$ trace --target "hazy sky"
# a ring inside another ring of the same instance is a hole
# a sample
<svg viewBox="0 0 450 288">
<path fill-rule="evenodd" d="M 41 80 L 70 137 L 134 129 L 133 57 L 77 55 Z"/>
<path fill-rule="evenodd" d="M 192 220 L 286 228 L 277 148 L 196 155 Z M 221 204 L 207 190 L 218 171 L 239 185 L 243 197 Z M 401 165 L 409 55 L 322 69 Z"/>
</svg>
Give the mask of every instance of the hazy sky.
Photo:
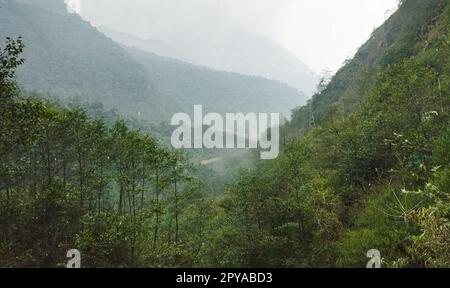
<svg viewBox="0 0 450 288">
<path fill-rule="evenodd" d="M 397 6 L 398 0 L 235 0 L 81 0 L 82 15 L 96 25 L 106 25 L 117 30 L 145 38 L 154 38 L 164 40 L 174 37 L 194 37 L 206 37 L 212 31 L 219 33 L 221 28 L 227 25 L 241 28 L 251 32 L 263 35 L 280 43 L 311 68 L 318 72 L 324 69 L 337 70 L 347 58 L 353 56 L 357 48 L 368 39 L 374 28 L 382 24 Z M 203 31 L 195 34 L 191 31 Z"/>
</svg>

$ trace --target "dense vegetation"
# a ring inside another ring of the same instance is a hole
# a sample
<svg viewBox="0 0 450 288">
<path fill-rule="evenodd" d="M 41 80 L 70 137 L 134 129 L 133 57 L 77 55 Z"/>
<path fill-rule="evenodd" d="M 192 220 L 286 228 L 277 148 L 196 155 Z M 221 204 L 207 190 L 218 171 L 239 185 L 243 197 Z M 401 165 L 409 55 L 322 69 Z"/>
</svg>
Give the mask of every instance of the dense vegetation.
<svg viewBox="0 0 450 288">
<path fill-rule="evenodd" d="M 277 160 L 260 162 L 254 169 L 242 171 L 219 197 L 208 197 L 203 174 L 190 165 L 186 157 L 165 147 L 146 133 L 128 128 L 122 120 L 109 125 L 88 116 L 84 110 L 61 108 L 42 101 L 21 96 L 14 80 L 14 71 L 21 64 L 22 40 L 9 39 L 0 56 L 0 164 L 0 266 L 52 267 L 64 265 L 66 251 L 77 247 L 82 253 L 84 267 L 364 267 L 367 262 L 366 252 L 371 249 L 380 249 L 385 267 L 450 267 L 450 0 L 402 1 L 399 11 L 384 25 L 378 29 L 352 60 L 314 98 L 310 105 L 295 111 L 292 121 L 284 126 L 283 152 Z M 317 127 L 308 126 L 308 113 L 311 109 L 315 115 Z"/>
<path fill-rule="evenodd" d="M 260 164 L 258 168 L 239 179 L 228 191 L 223 206 L 227 213 L 229 234 L 219 238 L 226 254 L 219 258 L 228 265 L 245 266 L 364 267 L 366 251 L 380 249 L 385 267 L 448 267 L 450 246 L 450 163 L 449 159 L 450 57 L 450 6 L 448 0 L 414 1 L 402 2 L 399 11 L 382 27 L 375 32 L 373 37 L 357 54 L 312 101 L 317 124 L 317 128 L 308 127 L 309 107 L 304 107 L 295 112 L 293 119 L 284 129 L 288 136 L 304 135 L 289 142 L 278 160 Z"/>
<path fill-rule="evenodd" d="M 1 54 L 0 89 L 1 93 L 0 152 L 1 157 L 0 182 L 0 266 L 53 267 L 64 263 L 65 254 L 70 247 L 79 247 L 83 250 L 85 266 L 158 266 L 189 265 L 194 259 L 203 233 L 204 201 L 198 193 L 198 181 L 192 177 L 192 169 L 182 154 L 162 147 L 150 136 L 128 129 L 123 121 L 119 121 L 112 127 L 107 127 L 103 121 L 90 119 L 82 109 L 59 109 L 43 102 L 16 96 L 18 92 L 13 79 L 15 68 L 24 61 L 19 56 L 23 49 L 22 40 L 8 39 L 6 47 Z M 185 247 L 191 241 L 189 248 Z"/>
</svg>

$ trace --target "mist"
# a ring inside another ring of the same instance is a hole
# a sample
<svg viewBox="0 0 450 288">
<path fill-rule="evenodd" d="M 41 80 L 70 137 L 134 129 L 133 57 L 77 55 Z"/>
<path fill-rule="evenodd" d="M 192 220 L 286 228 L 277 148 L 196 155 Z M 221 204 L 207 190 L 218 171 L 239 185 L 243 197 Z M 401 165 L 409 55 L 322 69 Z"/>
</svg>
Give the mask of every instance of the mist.
<svg viewBox="0 0 450 288">
<path fill-rule="evenodd" d="M 293 53 L 315 71 L 319 72 L 325 68 L 335 71 L 347 57 L 351 56 L 360 45 L 367 39 L 374 28 L 379 26 L 397 7 L 398 0 L 345 0 L 341 1 L 325 0 L 211 0 L 191 0 L 187 1 L 165 0 L 98 0 L 94 1 L 82 0 L 83 15 L 96 25 L 106 25 L 117 30 L 133 34 L 143 38 L 152 38 L 172 40 L 180 40 L 189 36 L 193 33 L 204 41 L 212 34 L 220 34 L 221 29 L 229 25 L 241 28 L 254 33 L 266 36 L 280 43 L 288 50 Z M 333 47 L 333 51 L 329 51 L 329 47 Z"/>
</svg>

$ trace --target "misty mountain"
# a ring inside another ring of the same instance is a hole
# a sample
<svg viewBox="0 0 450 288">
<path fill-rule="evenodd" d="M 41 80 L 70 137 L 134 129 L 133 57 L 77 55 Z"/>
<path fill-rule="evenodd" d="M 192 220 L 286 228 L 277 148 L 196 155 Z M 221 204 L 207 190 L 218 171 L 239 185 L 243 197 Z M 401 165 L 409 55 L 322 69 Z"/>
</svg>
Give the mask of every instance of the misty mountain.
<svg viewBox="0 0 450 288">
<path fill-rule="evenodd" d="M 279 44 L 265 37 L 243 31 L 236 28 L 223 28 L 219 33 L 213 34 L 202 40 L 198 36 L 194 42 L 190 39 L 177 39 L 176 43 L 169 40 L 149 39 L 144 39 L 100 25 L 98 29 L 114 40 L 126 46 L 138 48 L 145 51 L 203 66 L 210 67 L 214 69 L 250 75 L 256 75 L 283 82 L 310 95 L 315 91 L 318 80 L 318 76 L 294 55 L 285 49 Z"/>
<path fill-rule="evenodd" d="M 313 96 L 312 106 L 317 122 L 334 117 L 338 118 L 351 113 L 360 108 L 361 104 L 368 98 L 381 72 L 390 67 L 401 59 L 413 57 L 431 44 L 427 43 L 436 35 L 424 32 L 435 24 L 427 23 L 439 18 L 433 14 L 440 14 L 443 5 L 440 0 L 416 1 L 404 1 L 399 10 L 395 13 L 381 26 L 374 31 L 371 36 L 358 50 L 354 58 L 348 61 L 334 76 L 322 92 Z M 299 128 L 304 131 L 308 130 L 308 122 L 311 116 L 311 107 L 308 105 L 293 111 L 292 124 L 298 133 Z M 431 31 L 437 35 L 439 33 Z"/>
<path fill-rule="evenodd" d="M 205 111 L 213 111 L 223 114 L 231 111 L 258 112 L 270 113 L 274 108 L 285 116 L 291 115 L 289 108 L 294 103 L 302 103 L 305 96 L 295 89 L 277 81 L 271 81 L 255 76 L 246 76 L 238 74 L 211 70 L 210 68 L 196 66 L 177 60 L 163 57 L 133 48 L 126 48 L 129 55 L 136 61 L 144 66 L 148 72 L 147 76 L 155 94 L 164 95 L 164 106 L 169 106 L 169 100 L 180 104 L 180 110 L 192 114 L 193 104 L 202 103 Z M 184 107 L 190 107 L 187 111 Z M 256 101 L 252 105 L 251 101 Z"/>
<path fill-rule="evenodd" d="M 0 38 L 23 36 L 26 46 L 24 56 L 27 62 L 18 70 L 18 82 L 23 88 L 51 94 L 60 98 L 78 98 L 83 101 L 103 103 L 106 109 L 117 109 L 120 113 L 156 122 L 169 121 L 173 114 L 179 112 L 192 113 L 193 105 L 198 104 L 204 105 L 206 110 L 218 112 L 279 112 L 288 117 L 292 108 L 305 103 L 306 96 L 295 89 L 279 82 L 257 77 L 222 72 L 192 65 L 140 51 L 125 48 L 110 39 L 82 19 L 79 15 L 67 13 L 62 0 L 3 0 L 0 9 Z"/>
</svg>

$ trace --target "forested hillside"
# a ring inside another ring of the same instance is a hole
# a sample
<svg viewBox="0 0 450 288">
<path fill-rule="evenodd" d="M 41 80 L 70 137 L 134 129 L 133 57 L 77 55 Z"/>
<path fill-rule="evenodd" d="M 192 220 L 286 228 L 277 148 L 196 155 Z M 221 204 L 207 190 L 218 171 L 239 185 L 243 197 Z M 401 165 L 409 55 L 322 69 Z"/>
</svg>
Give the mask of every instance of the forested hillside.
<svg viewBox="0 0 450 288">
<path fill-rule="evenodd" d="M 182 154 L 159 145 L 155 139 L 136 130 L 131 130 L 120 120 L 111 128 L 102 121 L 89 118 L 82 109 L 63 109 L 35 99 L 20 97 L 14 78 L 15 69 L 24 62 L 20 55 L 24 47 L 22 40 L 7 39 L 5 50 L 0 51 L 0 115 L 0 153 L 1 157 L 0 176 L 0 267 L 57 267 L 64 263 L 64 256 L 70 247 L 80 247 L 86 257 L 86 266 L 95 267 L 160 266 L 192 265 L 193 257 L 200 242 L 195 241 L 185 251 L 182 246 L 188 238 L 202 237 L 205 200 L 200 193 L 193 169 Z M 188 211 L 189 220 L 180 215 Z"/>
<path fill-rule="evenodd" d="M 306 97 L 293 88 L 287 86 L 280 82 L 267 80 L 254 76 L 246 76 L 234 73 L 215 71 L 208 68 L 194 66 L 180 61 L 161 57 L 135 49 L 129 47 L 128 52 L 136 61 L 145 66 L 148 72 L 149 81 L 152 81 L 154 90 L 156 94 L 165 96 L 165 107 L 170 106 L 170 102 L 180 103 L 179 111 L 191 113 L 195 104 L 202 104 L 205 111 L 212 111 L 222 114 L 237 111 L 244 113 L 257 111 L 263 113 L 281 112 L 284 117 L 290 118 L 292 108 L 305 102 Z"/>
<path fill-rule="evenodd" d="M 345 66 L 337 72 L 330 83 L 319 88 L 322 92 L 314 97 L 312 104 L 314 115 L 317 120 L 333 117 L 337 118 L 355 111 L 368 96 L 377 82 L 378 74 L 382 72 L 384 68 L 388 67 L 405 57 L 415 56 L 424 49 L 432 50 L 431 42 L 442 33 L 442 22 L 437 21 L 443 17 L 443 1 L 401 1 L 402 7 L 380 27 L 375 30 L 368 41 L 360 48 L 353 59 L 349 60 Z M 310 114 L 310 105 L 298 108 L 291 120 L 293 126 L 303 131 L 308 130 Z"/>
<path fill-rule="evenodd" d="M 316 123 L 308 121 L 311 115 L 310 107 L 300 108 L 285 129 L 291 136 L 302 135 L 299 139 L 292 140 L 284 148 L 284 153 L 275 161 L 261 163 L 257 169 L 240 178 L 227 192 L 227 196 L 222 205 L 227 217 L 227 235 L 217 234 L 218 242 L 226 247 L 226 253 L 217 258 L 229 265 L 243 266 L 304 267 L 363 267 L 367 261 L 365 254 L 371 249 L 380 249 L 384 267 L 448 267 L 450 263 L 450 206 L 449 202 L 450 184 L 449 134 L 450 82 L 450 3 L 446 0 L 414 1 L 402 1 L 400 9 L 373 36 L 360 50 L 354 59 L 344 67 L 312 102 Z"/>
<path fill-rule="evenodd" d="M 174 113 L 183 112 L 192 113 L 194 104 L 202 104 L 213 112 L 237 111 L 241 112 L 266 111 L 270 102 L 270 112 L 281 112 L 288 118 L 292 109 L 304 103 L 306 98 L 302 93 L 282 83 L 261 78 L 215 71 L 152 55 L 141 55 L 137 59 L 122 47 L 105 36 L 75 14 L 67 14 L 62 0 L 3 0 L 0 11 L 0 38 L 22 36 L 26 42 L 27 47 L 24 52 L 24 57 L 28 61 L 17 71 L 18 82 L 24 89 L 47 93 L 59 98 L 78 98 L 84 102 L 102 102 L 106 109 L 117 109 L 121 114 L 150 121 L 154 123 L 169 122 Z M 167 73 L 173 73 L 173 77 L 168 77 Z"/>
</svg>

